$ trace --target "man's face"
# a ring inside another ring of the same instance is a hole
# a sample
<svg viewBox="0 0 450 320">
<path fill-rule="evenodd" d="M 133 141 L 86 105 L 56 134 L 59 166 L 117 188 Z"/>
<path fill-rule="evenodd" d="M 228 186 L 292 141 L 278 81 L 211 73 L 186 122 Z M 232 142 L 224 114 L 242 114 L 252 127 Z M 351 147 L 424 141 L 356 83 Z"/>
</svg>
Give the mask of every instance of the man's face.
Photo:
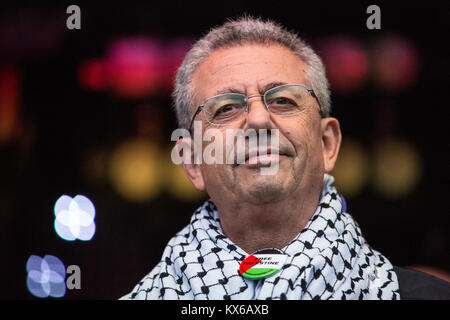
<svg viewBox="0 0 450 320">
<path fill-rule="evenodd" d="M 323 161 L 321 125 L 317 102 L 314 98 L 304 113 L 289 117 L 278 117 L 269 113 L 260 97 L 250 99 L 248 113 L 239 121 L 224 127 L 214 127 L 222 132 L 224 147 L 226 143 L 226 129 L 256 129 L 279 129 L 279 169 L 274 175 L 262 175 L 260 167 L 247 163 L 238 165 L 234 164 L 217 164 L 209 165 L 204 163 L 200 165 L 201 178 L 206 189 L 213 201 L 222 198 L 257 204 L 280 201 L 287 197 L 300 197 L 311 196 L 311 187 L 322 183 L 324 170 Z M 264 93 L 266 87 L 272 83 L 289 84 L 303 84 L 312 87 L 305 79 L 305 68 L 303 62 L 289 50 L 277 45 L 266 46 L 249 44 L 231 48 L 221 49 L 214 52 L 203 62 L 195 73 L 192 83 L 192 88 L 196 94 L 196 105 L 200 105 L 205 99 L 230 90 L 241 92 L 248 96 Z M 203 121 L 203 131 L 214 126 L 206 122 L 202 112 L 195 119 Z M 209 143 L 203 142 L 203 149 Z"/>
</svg>

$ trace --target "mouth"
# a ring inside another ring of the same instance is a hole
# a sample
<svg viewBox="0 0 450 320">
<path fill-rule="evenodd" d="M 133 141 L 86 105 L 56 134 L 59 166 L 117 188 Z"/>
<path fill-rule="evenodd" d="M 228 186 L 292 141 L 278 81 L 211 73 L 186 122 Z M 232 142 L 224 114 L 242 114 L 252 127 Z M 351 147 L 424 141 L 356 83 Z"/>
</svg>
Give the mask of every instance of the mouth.
<svg viewBox="0 0 450 320">
<path fill-rule="evenodd" d="M 270 148 L 258 148 L 250 150 L 245 153 L 245 163 L 237 163 L 237 166 L 241 165 L 245 165 L 247 167 L 253 168 L 253 167 L 257 168 L 266 166 L 270 166 L 272 164 L 280 161 L 280 157 L 284 157 L 289 156 L 287 153 L 278 149 L 274 149 Z"/>
</svg>

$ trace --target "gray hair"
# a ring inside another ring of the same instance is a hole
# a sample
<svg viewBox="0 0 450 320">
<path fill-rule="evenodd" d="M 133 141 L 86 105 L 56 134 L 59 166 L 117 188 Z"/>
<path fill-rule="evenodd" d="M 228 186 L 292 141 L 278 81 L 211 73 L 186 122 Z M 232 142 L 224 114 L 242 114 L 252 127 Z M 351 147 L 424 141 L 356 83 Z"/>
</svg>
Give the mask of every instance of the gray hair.
<svg viewBox="0 0 450 320">
<path fill-rule="evenodd" d="M 216 50 L 220 48 L 230 48 L 249 43 L 269 45 L 273 43 L 281 45 L 289 49 L 302 60 L 305 65 L 305 79 L 309 82 L 317 97 L 320 105 L 320 112 L 322 116 L 328 117 L 331 110 L 331 106 L 329 85 L 326 75 L 324 66 L 320 58 L 296 33 L 287 30 L 280 25 L 272 21 L 262 21 L 261 19 L 245 16 L 235 20 L 230 20 L 221 26 L 213 28 L 203 37 L 194 44 L 185 57 L 177 72 L 174 89 L 172 95 L 179 127 L 189 129 L 191 118 L 193 114 L 195 95 L 190 85 L 195 72 L 202 62 Z"/>
</svg>

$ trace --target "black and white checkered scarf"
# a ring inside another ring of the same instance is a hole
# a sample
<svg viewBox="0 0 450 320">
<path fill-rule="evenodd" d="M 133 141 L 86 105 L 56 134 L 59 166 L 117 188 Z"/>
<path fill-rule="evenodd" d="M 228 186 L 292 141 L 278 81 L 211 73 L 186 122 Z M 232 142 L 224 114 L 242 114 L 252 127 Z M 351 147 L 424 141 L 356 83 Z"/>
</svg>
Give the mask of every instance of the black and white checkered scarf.
<svg viewBox="0 0 450 320">
<path fill-rule="evenodd" d="M 282 250 L 288 257 L 282 269 L 270 278 L 255 280 L 244 278 L 239 272 L 239 263 L 249 255 L 226 237 L 222 231 L 219 217 L 215 206 L 210 199 L 196 210 L 191 219 L 189 224 L 171 239 L 165 249 L 161 260 L 157 265 L 124 299 L 358 299 L 400 299 L 397 276 L 389 260 L 366 243 L 356 222 L 346 211 L 345 201 L 332 184 L 334 180 L 332 176 L 325 175 L 321 198 L 316 211 L 304 229 Z"/>
</svg>

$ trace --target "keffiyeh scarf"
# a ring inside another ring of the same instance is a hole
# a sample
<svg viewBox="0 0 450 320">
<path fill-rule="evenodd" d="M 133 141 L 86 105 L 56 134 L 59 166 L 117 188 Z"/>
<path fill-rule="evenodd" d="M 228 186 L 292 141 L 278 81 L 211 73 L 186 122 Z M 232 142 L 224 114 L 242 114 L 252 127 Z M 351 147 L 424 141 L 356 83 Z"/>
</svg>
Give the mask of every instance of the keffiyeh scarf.
<svg viewBox="0 0 450 320">
<path fill-rule="evenodd" d="M 239 272 L 239 263 L 249 255 L 226 237 L 222 231 L 217 210 L 211 200 L 206 201 L 193 215 L 189 224 L 171 239 L 165 249 L 161 260 L 157 265 L 124 299 L 299 299 L 400 299 L 397 276 L 391 263 L 380 253 L 371 248 L 365 241 L 356 222 L 346 210 L 345 201 L 332 184 L 334 180 L 332 176 L 325 175 L 321 198 L 317 209 L 304 229 L 282 250 L 287 256 L 287 260 L 279 272 L 266 279 L 254 280 L 244 278 Z"/>
</svg>

